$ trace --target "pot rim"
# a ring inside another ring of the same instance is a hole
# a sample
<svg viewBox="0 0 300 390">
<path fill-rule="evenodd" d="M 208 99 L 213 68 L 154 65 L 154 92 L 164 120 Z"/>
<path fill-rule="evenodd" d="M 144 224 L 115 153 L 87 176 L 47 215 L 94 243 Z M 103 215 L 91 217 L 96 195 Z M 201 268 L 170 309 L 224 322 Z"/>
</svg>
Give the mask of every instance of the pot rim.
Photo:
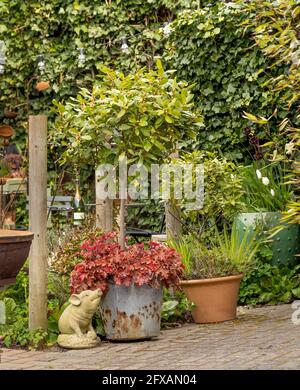
<svg viewBox="0 0 300 390">
<path fill-rule="evenodd" d="M 2 229 L 4 230 L 0 230 L 0 244 L 11 243 L 32 241 L 34 237 L 34 233 L 30 231 L 9 230 Z"/>
<path fill-rule="evenodd" d="M 180 280 L 180 285 L 183 286 L 187 285 L 185 286 L 200 284 L 207 284 L 219 282 L 234 280 L 241 280 L 245 274 L 241 273 L 240 274 L 228 276 L 213 278 L 202 279 L 186 280 Z"/>
<path fill-rule="evenodd" d="M 120 285 L 115 283 L 111 280 L 108 280 L 107 283 L 108 285 L 113 286 L 120 287 L 124 287 L 129 288 L 134 287 L 138 289 L 146 286 L 152 289 L 159 290 L 163 288 L 165 286 L 161 285 L 159 287 L 155 287 L 148 285 L 150 284 L 145 283 L 143 285 L 139 286 L 137 286 L 134 282 L 129 286 L 123 285 L 125 284 L 120 284 Z"/>
</svg>

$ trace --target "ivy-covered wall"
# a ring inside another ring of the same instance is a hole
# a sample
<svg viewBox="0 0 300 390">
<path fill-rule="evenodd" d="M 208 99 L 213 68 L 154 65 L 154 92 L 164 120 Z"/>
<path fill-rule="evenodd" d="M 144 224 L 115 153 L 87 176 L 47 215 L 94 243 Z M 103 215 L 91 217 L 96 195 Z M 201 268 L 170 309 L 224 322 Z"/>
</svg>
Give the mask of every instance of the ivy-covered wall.
<svg viewBox="0 0 300 390">
<path fill-rule="evenodd" d="M 146 0 L 98 0 L 94 1 L 86 0 L 41 0 L 37 1 L 9 0 L 1 0 L 0 5 L 0 40 L 5 41 L 7 61 L 4 74 L 0 76 L 0 116 L 6 106 L 17 106 L 19 115 L 16 125 L 17 131 L 17 139 L 21 147 L 24 147 L 24 132 L 27 126 L 27 97 L 29 97 L 29 113 L 50 112 L 52 99 L 62 100 L 77 93 L 78 87 L 89 85 L 97 75 L 99 67 L 104 64 L 117 67 L 126 71 L 145 65 L 151 66 L 153 59 L 153 55 L 159 46 L 152 31 L 162 26 L 164 22 L 174 18 L 174 12 L 180 8 L 182 1 Z M 40 76 L 37 65 L 37 57 L 40 53 L 44 55 L 46 68 L 42 78 L 50 80 L 51 89 L 40 93 L 35 90 L 36 79 L 31 78 L 35 76 Z M 131 52 L 126 56 L 120 49 L 123 36 L 127 37 Z M 86 61 L 83 67 L 78 66 L 79 48 L 84 48 Z"/>
<path fill-rule="evenodd" d="M 283 65 L 270 69 L 268 60 L 255 45 L 250 32 L 240 24 L 248 17 L 238 7 L 238 2 L 179 0 L 39 0 L 1 0 L 0 5 L 0 39 L 5 42 L 7 49 L 7 62 L 4 75 L 0 75 L 0 121 L 4 109 L 10 106 L 18 108 L 18 118 L 12 124 L 17 130 L 16 141 L 25 150 L 27 121 L 28 113 L 50 112 L 53 99 L 60 101 L 76 94 L 80 86 L 89 86 L 97 76 L 101 65 L 105 64 L 127 72 L 142 66 L 153 66 L 155 56 L 161 55 L 167 68 L 176 69 L 178 77 L 195 84 L 194 89 L 198 103 L 204 113 L 206 129 L 200 131 L 197 143 L 191 147 L 217 150 L 233 159 L 247 160 L 257 153 L 257 145 L 253 145 L 253 139 L 261 144 L 272 139 L 278 139 L 277 130 L 271 126 L 286 114 L 280 105 L 279 94 L 264 84 L 270 76 L 284 71 Z M 268 128 L 256 128 L 252 124 L 251 131 L 255 130 L 258 139 L 244 135 L 244 128 L 250 124 L 241 116 L 244 110 L 268 117 L 277 109 L 276 113 Z M 46 69 L 42 78 L 50 80 L 51 88 L 43 93 L 35 90 L 36 77 L 40 77 L 36 59 L 39 54 L 44 54 Z M 174 21 L 171 27 L 172 33 L 166 38 L 160 29 L 165 22 Z M 81 46 L 85 51 L 86 61 L 83 67 L 78 66 L 78 50 Z M 121 37 L 127 37 L 129 53 L 122 53 L 121 46 Z M 49 158 L 50 170 L 54 167 Z M 54 115 L 50 113 L 50 123 Z"/>
<path fill-rule="evenodd" d="M 230 158 L 240 160 L 262 159 L 264 150 L 258 146 L 264 144 L 272 139 L 280 142 L 276 124 L 285 117 L 287 113 L 281 102 L 279 93 L 267 85 L 269 79 L 283 73 L 286 69 L 281 65 L 270 68 L 271 62 L 254 43 L 251 29 L 246 28 L 244 24 L 248 17 L 242 6 L 246 2 L 240 1 L 227 3 L 217 1 L 209 7 L 192 11 L 186 10 L 178 14 L 176 19 L 172 25 L 173 29 L 164 51 L 164 57 L 169 67 L 177 69 L 178 77 L 186 79 L 195 84 L 194 91 L 198 98 L 198 103 L 205 117 L 206 132 L 199 132 L 198 147 L 202 149 L 216 150 Z M 274 114 L 268 128 L 257 127 L 253 124 L 247 122 L 243 117 L 243 111 L 255 112 L 267 118 Z M 256 137 L 249 136 L 252 131 Z M 282 145 L 286 141 L 281 138 Z"/>
</svg>

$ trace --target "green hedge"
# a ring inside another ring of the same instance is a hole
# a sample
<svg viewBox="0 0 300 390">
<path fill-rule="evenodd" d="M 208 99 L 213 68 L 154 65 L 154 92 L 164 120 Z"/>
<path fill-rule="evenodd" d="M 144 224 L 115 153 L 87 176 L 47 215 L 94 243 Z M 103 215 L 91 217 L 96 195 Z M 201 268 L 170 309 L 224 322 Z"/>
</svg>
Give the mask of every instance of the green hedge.
<svg viewBox="0 0 300 390">
<path fill-rule="evenodd" d="M 166 21 L 175 17 L 175 13 L 185 5 L 186 1 L 158 0 L 154 1 L 148 0 L 97 0 L 93 1 L 87 0 L 43 0 L 37 1 L 5 0 L 0 2 L 0 40 L 4 41 L 7 48 L 7 61 L 4 74 L 0 76 L 0 121 L 10 123 L 16 130 L 15 141 L 25 153 L 26 147 L 26 137 L 28 122 L 28 114 L 49 113 L 49 127 L 54 123 L 54 115 L 51 111 L 53 98 L 61 102 L 76 94 L 80 86 L 89 87 L 97 76 L 99 67 L 104 64 L 127 71 L 144 66 L 150 66 L 161 46 L 161 35 L 157 31 Z M 52 88 L 44 92 L 36 92 L 34 76 L 49 80 Z M 17 105 L 18 117 L 13 121 L 3 118 L 3 110 L 10 106 L 14 109 Z M 50 184 L 54 182 L 56 175 L 54 163 L 55 155 L 49 155 L 48 165 Z M 40 53 L 44 55 L 46 65 L 45 74 L 41 77 L 37 65 L 37 57 Z M 127 37 L 131 52 L 127 55 L 121 51 L 121 39 L 123 35 Z M 78 50 L 81 46 L 85 49 L 86 61 L 83 67 L 78 66 Z M 84 182 L 88 183 L 88 176 L 93 177 L 88 166 L 83 172 Z M 29 96 L 29 106 L 27 100 Z"/>
<path fill-rule="evenodd" d="M 232 2 L 228 4 L 218 1 L 215 5 L 194 11 L 185 10 L 178 15 L 172 26 L 173 30 L 164 52 L 164 57 L 169 67 L 176 69 L 179 78 L 186 79 L 195 84 L 194 91 L 198 98 L 198 103 L 205 117 L 206 132 L 199 132 L 198 145 L 200 149 L 216 150 L 233 159 L 251 159 L 254 155 L 255 150 L 244 133 L 245 128 L 250 125 L 242 116 L 244 110 L 268 117 L 277 109 L 277 113 L 273 117 L 269 124 L 269 128 L 257 128 L 254 124 L 250 124 L 251 130 L 255 132 L 261 145 L 271 140 L 279 140 L 276 124 L 287 115 L 285 110 L 280 101 L 280 94 L 266 85 L 271 75 L 275 76 L 284 72 L 286 68 L 282 65 L 270 69 L 271 60 L 264 56 L 262 52 L 252 39 L 252 31 L 245 28 L 243 24 L 247 18 L 247 13 L 243 12 L 240 2 Z M 282 144 L 286 141 L 281 139 Z"/>
<path fill-rule="evenodd" d="M 4 75 L 0 75 L 0 116 L 6 106 L 18 106 L 19 117 L 13 124 L 17 131 L 16 140 L 23 150 L 26 145 L 27 111 L 26 97 L 29 96 L 29 113 L 50 112 L 53 99 L 62 100 L 75 95 L 79 86 L 89 86 L 97 76 L 100 66 L 105 64 L 128 72 L 141 66 L 152 66 L 155 56 L 162 55 L 166 67 L 177 69 L 178 78 L 194 83 L 199 106 L 205 115 L 206 131 L 199 132 L 198 142 L 191 147 L 218 150 L 233 159 L 248 159 L 254 150 L 242 132 L 248 122 L 242 118 L 242 110 L 270 116 L 276 107 L 278 112 L 270 123 L 270 129 L 259 129 L 257 134 L 262 143 L 278 135 L 271 125 L 286 115 L 279 102 L 278 94 L 264 85 L 270 74 L 275 75 L 284 71 L 283 65 L 269 70 L 269 61 L 254 44 L 250 31 L 241 26 L 247 15 L 236 8 L 222 2 L 211 1 L 212 7 L 200 8 L 199 4 L 206 5 L 208 1 L 174 0 L 110 0 L 102 1 L 46 0 L 25 2 L 21 0 L 5 0 L 0 3 L 0 38 L 7 46 L 7 63 Z M 34 76 L 39 75 L 36 60 L 37 54 L 44 54 L 46 63 L 46 78 L 51 82 L 51 89 L 40 93 L 35 90 L 35 80 L 28 85 L 28 81 Z M 173 32 L 167 39 L 160 30 L 164 23 L 173 20 Z M 78 67 L 78 50 L 81 46 L 85 49 L 86 61 L 84 67 Z M 122 53 L 120 38 L 127 36 L 130 48 L 129 55 Z M 53 158 L 49 159 L 49 169 L 53 170 Z"/>
</svg>

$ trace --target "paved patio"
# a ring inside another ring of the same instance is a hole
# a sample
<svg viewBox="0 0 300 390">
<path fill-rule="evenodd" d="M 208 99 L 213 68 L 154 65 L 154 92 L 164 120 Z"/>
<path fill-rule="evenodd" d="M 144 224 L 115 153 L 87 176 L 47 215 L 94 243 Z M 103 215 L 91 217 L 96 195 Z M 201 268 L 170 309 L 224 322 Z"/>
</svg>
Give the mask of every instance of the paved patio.
<svg viewBox="0 0 300 390">
<path fill-rule="evenodd" d="M 300 369 L 300 325 L 294 325 L 291 319 L 294 309 L 289 305 L 279 305 L 252 309 L 240 308 L 237 320 L 219 324 L 200 325 L 192 324 L 169 330 L 162 331 L 160 337 L 156 340 L 144 342 L 128 343 L 113 343 L 103 342 L 100 347 L 88 350 L 63 350 L 55 347 L 47 351 L 30 351 L 6 349 L 0 350 L 0 370 L 20 369 L 49 370 L 53 369 L 66 370 L 93 369 L 97 370 L 112 369 L 122 369 L 126 370 L 141 369 L 185 369 L 198 369 Z"/>
</svg>

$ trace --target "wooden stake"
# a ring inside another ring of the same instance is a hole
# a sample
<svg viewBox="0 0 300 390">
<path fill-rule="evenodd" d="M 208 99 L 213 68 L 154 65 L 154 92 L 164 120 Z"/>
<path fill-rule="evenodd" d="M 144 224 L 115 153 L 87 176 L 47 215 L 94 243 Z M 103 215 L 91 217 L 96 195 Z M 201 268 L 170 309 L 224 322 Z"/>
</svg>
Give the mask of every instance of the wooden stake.
<svg viewBox="0 0 300 390">
<path fill-rule="evenodd" d="M 101 169 L 97 169 L 95 173 L 95 179 L 96 201 L 96 226 L 102 228 L 104 232 L 109 232 L 113 230 L 113 199 L 103 199 L 100 195 L 101 191 L 100 190 L 100 179 L 103 174 Z"/>
<path fill-rule="evenodd" d="M 29 257 L 29 329 L 35 329 L 40 328 L 47 329 L 47 258 L 48 254 L 47 247 L 47 116 L 43 115 L 29 116 L 29 228 L 34 234 L 34 236 Z"/>
<path fill-rule="evenodd" d="M 166 224 L 166 228 L 167 240 L 171 239 L 172 240 L 179 241 L 181 237 L 181 230 L 182 228 L 180 220 L 181 216 L 181 212 L 180 207 L 178 207 L 174 206 L 171 202 L 166 202 L 165 206 Z M 174 153 L 170 154 L 170 158 L 174 159 L 179 157 L 179 153 L 177 149 Z"/>
<path fill-rule="evenodd" d="M 125 199 L 120 199 L 120 203 L 119 220 L 119 229 L 120 227 L 119 236 L 119 243 L 121 247 L 121 249 L 125 249 L 126 228 L 125 221 L 125 215 L 126 211 L 125 204 Z"/>
<path fill-rule="evenodd" d="M 166 220 L 166 228 L 167 240 L 171 239 L 172 240 L 179 241 L 181 237 L 181 233 L 180 212 L 180 208 L 173 205 L 169 202 L 167 202 L 165 206 Z"/>
</svg>

